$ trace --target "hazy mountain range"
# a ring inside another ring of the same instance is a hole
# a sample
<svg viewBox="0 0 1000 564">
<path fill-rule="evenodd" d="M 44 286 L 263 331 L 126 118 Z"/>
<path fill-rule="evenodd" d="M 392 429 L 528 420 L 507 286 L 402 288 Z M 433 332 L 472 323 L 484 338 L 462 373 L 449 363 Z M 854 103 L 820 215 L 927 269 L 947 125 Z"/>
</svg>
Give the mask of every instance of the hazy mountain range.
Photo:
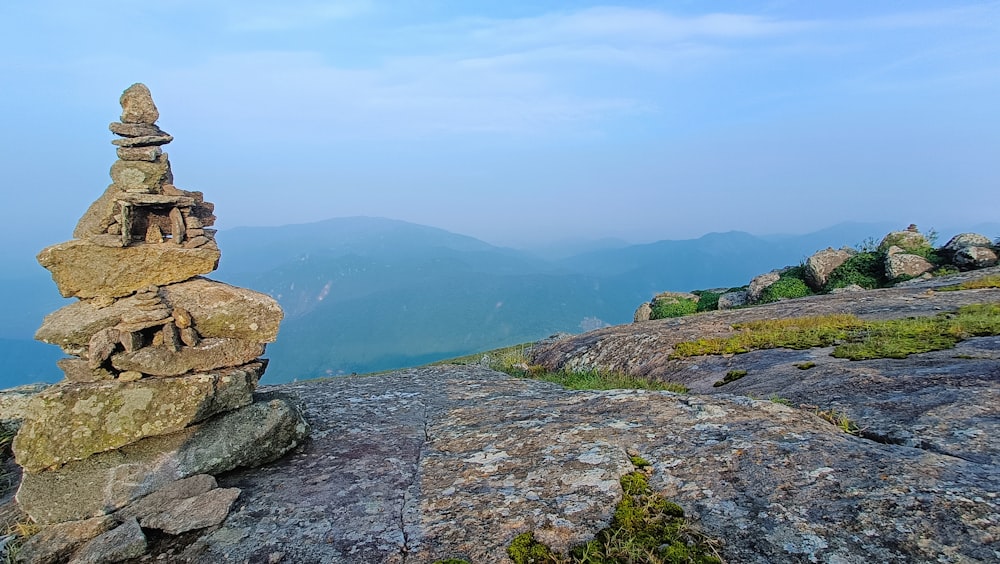
<svg viewBox="0 0 1000 564">
<path fill-rule="evenodd" d="M 900 225 L 844 224 L 806 235 L 761 237 L 742 232 L 712 233 L 696 239 L 632 245 L 607 240 L 573 244 L 574 255 L 552 246 L 537 253 L 498 247 L 473 238 L 430 227 L 381 218 L 354 217 L 278 227 L 237 228 L 221 232 L 216 236 L 223 253 L 220 269 L 210 277 L 267 293 L 277 298 L 287 313 L 277 342 L 268 346 L 267 355 L 272 361 L 264 380 L 270 383 L 348 373 L 388 370 L 541 338 L 557 332 L 579 332 L 607 324 L 629 323 L 636 306 L 661 291 L 740 286 L 757 274 L 799 262 L 818 249 L 857 244 L 870 237 L 879 237 Z M 57 381 L 61 376 L 53 361 L 61 355 L 56 347 L 33 342 L 31 338 L 43 316 L 64 304 L 45 270 L 35 267 L 24 272 L 6 272 L 0 279 L 0 352 L 7 361 L 0 388 L 38 380 Z"/>
</svg>

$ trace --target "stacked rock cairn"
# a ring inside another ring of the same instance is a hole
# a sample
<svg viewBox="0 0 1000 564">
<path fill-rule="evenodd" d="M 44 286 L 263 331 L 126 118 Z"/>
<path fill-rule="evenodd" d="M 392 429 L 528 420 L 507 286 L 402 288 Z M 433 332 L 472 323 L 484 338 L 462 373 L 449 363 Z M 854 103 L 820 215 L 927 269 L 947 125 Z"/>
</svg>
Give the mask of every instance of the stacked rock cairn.
<svg viewBox="0 0 1000 564">
<path fill-rule="evenodd" d="M 35 338 L 61 347 L 70 357 L 58 362 L 66 379 L 34 397 L 12 448 L 25 473 L 16 497 L 20 506 L 43 530 L 26 542 L 21 554 L 27 561 L 116 561 L 142 555 L 146 550 L 144 531 L 157 530 L 173 535 L 219 525 L 240 493 L 236 488 L 218 488 L 214 475 L 237 468 L 257 466 L 280 456 L 303 441 L 309 430 L 293 398 L 253 392 L 268 362 L 260 357 L 266 344 L 275 340 L 283 312 L 270 296 L 201 277 L 216 268 L 221 255 L 215 241 L 213 206 L 199 193 L 175 188 L 167 155 L 160 148 L 173 139 L 156 125 L 159 113 L 146 86 L 136 83 L 121 95 L 122 121 L 110 124 L 119 159 L 111 166 L 112 183 L 77 223 L 73 240 L 46 248 L 37 256 L 64 296 L 79 300 L 47 316 Z"/>
</svg>

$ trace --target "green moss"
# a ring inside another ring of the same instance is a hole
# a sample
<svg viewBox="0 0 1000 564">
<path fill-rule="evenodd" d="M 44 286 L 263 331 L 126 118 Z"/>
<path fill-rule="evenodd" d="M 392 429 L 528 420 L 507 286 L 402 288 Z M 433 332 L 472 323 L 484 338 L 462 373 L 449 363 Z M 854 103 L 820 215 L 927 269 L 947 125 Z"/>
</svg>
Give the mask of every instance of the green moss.
<svg viewBox="0 0 1000 564">
<path fill-rule="evenodd" d="M 768 398 L 770 402 L 783 405 L 790 406 L 792 405 L 792 401 L 786 398 L 773 394 Z"/>
<path fill-rule="evenodd" d="M 719 387 L 732 382 L 740 379 L 747 375 L 747 371 L 740 369 L 728 371 L 726 375 L 723 380 L 719 380 L 713 384 L 713 387 Z"/>
<path fill-rule="evenodd" d="M 650 318 L 652 320 L 668 318 L 679 317 L 692 314 L 698 312 L 698 305 L 695 301 L 685 298 L 674 298 L 672 299 L 665 299 L 657 300 L 653 303 Z"/>
<path fill-rule="evenodd" d="M 508 547 L 507 552 L 511 559 L 516 564 L 527 564 L 554 563 L 559 562 L 549 547 L 535 540 L 532 532 L 527 532 L 516 536 Z"/>
<path fill-rule="evenodd" d="M 640 563 L 667 562 L 720 563 L 712 542 L 687 524 L 683 509 L 676 504 L 668 501 L 650 487 L 646 473 L 636 471 L 625 475 L 621 480 L 623 498 L 616 508 L 610 526 L 597 534 L 594 540 L 570 550 L 570 560 L 574 562 L 603 563 Z"/>
<path fill-rule="evenodd" d="M 637 455 L 630 455 L 630 462 L 637 468 L 641 469 L 647 467 L 651 465 L 651 463 L 641 456 Z"/>
<path fill-rule="evenodd" d="M 833 315 L 758 321 L 734 326 L 738 333 L 728 338 L 703 339 L 675 344 L 671 359 L 698 355 L 739 353 L 762 349 L 783 348 L 800 349 L 836 345 L 832 356 L 854 360 L 881 358 L 904 358 L 908 355 L 952 348 L 957 342 L 973 336 L 1000 335 L 1000 304 L 977 304 L 961 307 L 955 312 L 938 314 L 937 316 L 865 322 L 851 315 Z"/>
<path fill-rule="evenodd" d="M 559 384 L 568 389 L 581 390 L 641 389 L 660 391 L 668 391 L 678 393 L 687 393 L 689 389 L 678 383 L 653 380 L 616 373 L 612 373 L 594 370 L 588 371 L 570 371 L 546 372 L 524 375 L 530 378 Z"/>
<path fill-rule="evenodd" d="M 795 367 L 801 370 L 807 370 L 812 368 L 816 366 L 816 363 L 811 361 L 807 361 L 807 362 L 798 363 L 794 364 Z"/>
</svg>

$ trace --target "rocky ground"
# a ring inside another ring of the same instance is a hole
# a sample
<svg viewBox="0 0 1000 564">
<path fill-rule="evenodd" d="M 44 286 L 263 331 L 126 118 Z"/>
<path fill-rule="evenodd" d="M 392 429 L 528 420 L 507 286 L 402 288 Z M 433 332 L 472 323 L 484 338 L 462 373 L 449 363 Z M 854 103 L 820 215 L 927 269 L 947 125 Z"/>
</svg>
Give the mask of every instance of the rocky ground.
<svg viewBox="0 0 1000 564">
<path fill-rule="evenodd" d="M 142 561 L 241 562 L 426 562 L 455 557 L 476 563 L 507 562 L 506 547 L 516 534 L 533 529 L 539 539 L 560 550 L 588 539 L 608 523 L 621 494 L 618 478 L 633 469 L 629 454 L 637 454 L 653 463 L 652 486 L 685 509 L 693 524 L 715 539 L 726 562 L 1000 562 L 1000 450 L 995 437 L 1000 426 L 1000 337 L 973 338 L 952 349 L 892 360 L 850 361 L 829 357 L 830 349 L 758 351 L 741 355 L 668 360 L 673 343 L 695 336 L 728 333 L 733 322 L 848 311 L 869 319 L 935 314 L 967 303 L 1000 302 L 1000 290 L 932 291 L 955 279 L 915 282 L 898 288 L 801 299 L 765 306 L 608 328 L 538 346 L 536 359 L 553 367 L 601 367 L 682 382 L 693 390 L 689 395 L 643 391 L 569 391 L 553 384 L 514 378 L 479 366 L 444 366 L 271 387 L 299 395 L 313 431 L 305 445 L 265 467 L 220 475 L 219 486 L 243 490 L 223 525 L 158 544 Z M 845 433 L 815 413 L 822 408 L 847 413 L 861 428 L 860 436 Z M 746 377 L 721 387 L 711 385 L 733 369 L 747 370 Z M 794 366 L 804 362 L 816 363 L 806 371 Z"/>
</svg>

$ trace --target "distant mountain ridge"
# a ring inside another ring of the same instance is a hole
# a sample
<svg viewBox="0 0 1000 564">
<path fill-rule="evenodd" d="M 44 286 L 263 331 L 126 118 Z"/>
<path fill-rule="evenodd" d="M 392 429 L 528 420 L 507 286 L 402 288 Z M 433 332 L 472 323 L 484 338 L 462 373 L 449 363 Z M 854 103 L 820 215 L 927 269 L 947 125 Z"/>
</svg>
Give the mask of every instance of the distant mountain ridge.
<svg viewBox="0 0 1000 564">
<path fill-rule="evenodd" d="M 278 227 L 240 227 L 217 233 L 223 259 L 212 278 L 268 293 L 278 299 L 287 313 L 277 341 L 266 350 L 272 361 L 265 379 L 272 383 L 330 375 L 388 370 L 541 338 L 556 332 L 577 333 L 603 325 L 630 322 L 635 305 L 660 292 L 743 285 L 755 274 L 799 262 L 820 247 L 854 245 L 888 230 L 883 224 L 844 224 L 806 235 L 757 236 L 742 232 L 711 233 L 696 239 L 623 246 L 609 240 L 595 245 L 607 247 L 555 260 L 541 258 L 537 253 L 495 246 L 475 238 L 427 226 L 383 218 L 353 217 Z M 9 274 L 0 280 L 5 330 L 0 329 L 7 350 L 24 349 L 43 316 L 63 304 L 43 269 Z M 16 359 L 0 388 L 42 378 L 53 382 L 62 376 L 50 359 L 30 354 L 9 354 Z"/>
</svg>

